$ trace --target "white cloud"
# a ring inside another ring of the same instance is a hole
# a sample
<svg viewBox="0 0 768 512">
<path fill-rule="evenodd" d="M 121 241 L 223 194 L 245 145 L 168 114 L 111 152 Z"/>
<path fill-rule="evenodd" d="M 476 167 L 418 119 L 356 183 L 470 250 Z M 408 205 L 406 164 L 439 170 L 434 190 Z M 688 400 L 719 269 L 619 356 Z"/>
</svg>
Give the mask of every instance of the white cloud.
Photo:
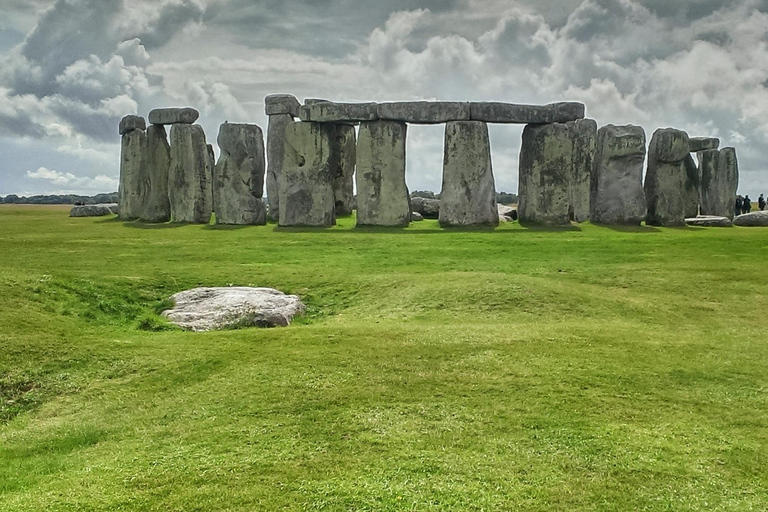
<svg viewBox="0 0 768 512">
<path fill-rule="evenodd" d="M 26 171 L 26 177 L 35 180 L 45 180 L 58 187 L 64 187 L 70 191 L 79 191 L 83 190 L 96 191 L 113 191 L 118 189 L 118 178 L 103 175 L 99 175 L 95 177 L 80 177 L 68 172 L 61 172 L 43 167 L 39 167 L 36 171 Z"/>
</svg>

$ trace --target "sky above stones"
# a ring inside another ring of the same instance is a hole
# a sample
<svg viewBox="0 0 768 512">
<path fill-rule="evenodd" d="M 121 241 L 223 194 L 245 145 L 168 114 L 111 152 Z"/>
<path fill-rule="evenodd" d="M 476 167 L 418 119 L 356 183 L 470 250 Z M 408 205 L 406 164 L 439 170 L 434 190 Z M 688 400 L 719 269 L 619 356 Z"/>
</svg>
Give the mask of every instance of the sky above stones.
<svg viewBox="0 0 768 512">
<path fill-rule="evenodd" d="M 437 100 L 487 100 L 534 104 L 569 100 L 582 101 L 598 124 L 636 124 L 644 127 L 648 138 L 659 127 L 681 128 L 693 136 L 719 136 L 723 146 L 736 146 L 741 168 L 741 193 L 768 192 L 768 0 L 389 0 L 0 0 L 0 187 L 0 194 L 93 193 L 116 191 L 119 168 L 118 120 L 130 112 L 145 116 L 153 107 L 190 105 L 198 109 L 209 141 L 215 141 L 221 122 L 255 122 L 266 129 L 263 100 L 268 93 L 292 93 L 299 97 L 354 101 Z M 440 190 L 443 127 L 409 126 L 407 182 L 411 190 Z M 491 126 L 493 162 L 498 191 L 516 191 L 521 126 Z"/>
</svg>

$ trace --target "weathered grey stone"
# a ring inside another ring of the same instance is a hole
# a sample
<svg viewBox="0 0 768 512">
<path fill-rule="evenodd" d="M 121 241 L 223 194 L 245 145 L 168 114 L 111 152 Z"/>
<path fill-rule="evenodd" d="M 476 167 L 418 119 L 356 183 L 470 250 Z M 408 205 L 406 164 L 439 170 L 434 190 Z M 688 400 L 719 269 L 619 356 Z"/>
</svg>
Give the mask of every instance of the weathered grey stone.
<svg viewBox="0 0 768 512">
<path fill-rule="evenodd" d="M 148 119 L 149 119 L 150 124 L 162 125 L 179 124 L 193 124 L 199 117 L 199 113 L 196 109 L 189 107 L 182 108 L 167 108 L 157 109 L 150 111 Z"/>
<path fill-rule="evenodd" d="M 480 121 L 454 121 L 446 124 L 445 133 L 442 186 L 439 216 L 440 225 L 444 227 L 482 225 L 498 226 L 499 218 L 496 202 L 495 182 L 492 170 L 490 143 L 487 124 Z"/>
<path fill-rule="evenodd" d="M 763 211 L 757 211 L 737 216 L 733 221 L 733 225 L 745 227 L 761 227 L 768 226 L 768 210 Z"/>
<path fill-rule="evenodd" d="M 306 98 L 304 101 L 304 105 L 313 105 L 319 103 L 334 103 L 330 101 L 330 100 L 318 98 Z"/>
<path fill-rule="evenodd" d="M 700 171 L 698 166 L 690 153 L 684 158 L 684 163 L 686 174 L 684 184 L 684 210 L 686 218 L 693 218 L 699 215 L 699 207 L 701 192 L 701 182 Z"/>
<path fill-rule="evenodd" d="M 134 115 L 129 115 L 124 117 L 123 117 L 119 124 L 119 134 L 122 135 L 134 130 L 146 130 L 146 123 L 143 117 L 138 116 Z"/>
<path fill-rule="evenodd" d="M 732 223 L 730 219 L 726 217 L 714 216 L 698 216 L 691 218 L 686 218 L 685 220 L 686 224 L 690 226 L 707 227 L 731 227 Z"/>
<path fill-rule="evenodd" d="M 101 204 L 96 204 L 94 205 L 82 205 L 74 206 L 70 211 L 70 217 L 96 217 L 109 215 L 113 214 L 109 205 Z"/>
<path fill-rule="evenodd" d="M 739 166 L 735 148 L 731 147 L 727 147 L 720 150 L 718 166 L 718 171 L 721 176 L 722 184 L 720 189 L 723 203 L 727 203 L 731 205 L 731 211 L 733 211 L 735 203 L 739 182 Z"/>
<path fill-rule="evenodd" d="M 413 222 L 417 222 L 422 221 L 425 219 L 424 218 L 420 213 L 416 212 L 412 212 L 411 215 L 411 221 Z"/>
<path fill-rule="evenodd" d="M 499 211 L 499 220 L 502 222 L 511 222 L 517 220 L 517 208 L 513 208 L 502 204 L 497 204 L 496 207 Z"/>
<path fill-rule="evenodd" d="M 143 185 L 144 191 L 143 206 L 139 218 L 144 221 L 151 222 L 166 222 L 170 220 L 171 212 L 168 187 L 170 167 L 170 147 L 164 125 L 150 125 L 146 131 L 146 151 L 144 156 L 143 173 Z"/>
<path fill-rule="evenodd" d="M 328 122 L 337 123 L 342 122 L 369 121 L 373 121 L 377 120 L 377 103 L 345 103 L 319 102 L 301 106 L 299 116 L 302 121 L 309 122 Z"/>
<path fill-rule="evenodd" d="M 270 116 L 275 115 L 289 114 L 293 117 L 298 117 L 299 113 L 300 103 L 295 96 L 288 94 L 272 94 L 265 97 L 265 113 Z"/>
<path fill-rule="evenodd" d="M 110 210 L 113 214 L 118 215 L 119 213 L 119 205 L 116 203 L 111 203 L 106 205 Z"/>
<path fill-rule="evenodd" d="M 585 114 L 585 104 L 574 102 L 564 102 L 545 105 L 524 105 L 494 102 L 472 102 L 470 106 L 470 119 L 492 123 L 542 124 L 563 123 L 584 118 Z"/>
<path fill-rule="evenodd" d="M 299 297 L 268 288 L 232 287 L 222 287 L 220 288 L 197 288 L 181 292 L 170 297 L 175 307 L 162 313 L 169 321 L 185 329 L 199 332 L 217 329 L 240 328 L 245 326 L 264 327 L 287 327 L 295 316 L 304 312 L 305 308 Z"/>
<path fill-rule="evenodd" d="M 735 148 L 724 148 L 720 150 L 704 150 L 697 154 L 701 176 L 701 213 L 707 215 L 721 216 L 734 219 L 734 208 L 739 181 L 738 163 Z"/>
<path fill-rule="evenodd" d="M 217 140 L 220 151 L 220 156 L 213 173 L 213 205 L 217 224 L 242 225 L 266 225 L 266 208 L 262 200 L 265 174 L 265 152 L 262 128 L 252 124 L 236 124 L 226 123 L 221 125 Z"/>
<path fill-rule="evenodd" d="M 285 150 L 282 170 L 279 176 L 279 226 L 306 226 L 329 227 L 335 224 L 335 206 L 333 186 L 334 176 L 333 152 L 331 148 L 332 142 L 329 132 L 325 127 L 316 123 L 295 122 L 288 125 L 285 130 Z"/>
<path fill-rule="evenodd" d="M 468 102 L 414 101 L 410 102 L 395 102 L 378 104 L 377 112 L 379 120 L 392 120 L 418 124 L 436 124 L 470 119 L 470 107 Z"/>
<path fill-rule="evenodd" d="M 424 218 L 435 219 L 439 219 L 440 203 L 440 199 L 434 199 L 418 197 L 411 197 L 411 209 L 415 212 L 420 213 Z"/>
<path fill-rule="evenodd" d="M 354 126 L 342 124 L 327 124 L 323 127 L 329 131 L 332 152 L 331 161 L 333 168 L 334 181 L 335 211 L 337 216 L 350 215 L 354 208 L 354 176 L 356 161 L 356 135 Z"/>
<path fill-rule="evenodd" d="M 118 194 L 118 202 L 120 206 L 119 218 L 123 220 L 132 220 L 137 219 L 141 216 L 144 205 L 144 159 L 146 152 L 146 135 L 144 130 L 136 129 L 123 134 L 121 141 L 121 153 L 120 174 Z"/>
<path fill-rule="evenodd" d="M 398 226 L 409 226 L 411 212 L 408 188 L 405 181 L 406 147 L 406 139 L 407 127 L 405 123 L 393 121 L 363 122 L 360 127 L 357 151 L 357 169 L 356 174 L 357 196 L 357 225 Z"/>
<path fill-rule="evenodd" d="M 696 153 L 707 150 L 718 149 L 721 141 L 717 138 L 701 137 L 690 137 L 689 140 L 689 147 L 691 153 Z"/>
<path fill-rule="evenodd" d="M 266 189 L 269 206 L 269 211 L 268 216 L 270 220 L 277 221 L 279 216 L 279 177 L 282 171 L 285 149 L 285 128 L 293 122 L 293 117 L 289 114 L 282 114 L 280 115 L 270 115 L 269 118 L 267 142 L 267 164 Z"/>
<path fill-rule="evenodd" d="M 591 181 L 590 220 L 594 223 L 609 225 L 638 225 L 645 219 L 647 212 L 646 200 L 642 182 L 646 138 L 642 127 L 630 125 L 624 126 L 607 125 L 598 131 L 595 159 Z"/>
<path fill-rule="evenodd" d="M 209 224 L 212 212 L 212 176 L 211 157 L 203 129 L 200 125 L 174 124 L 170 130 L 171 148 L 171 163 L 169 177 L 169 196 L 171 208 L 171 221 L 178 222 Z"/>
<path fill-rule="evenodd" d="M 565 123 L 570 131 L 573 144 L 572 169 L 569 187 L 569 217 L 576 222 L 586 222 L 590 215 L 590 185 L 597 140 L 597 123 L 590 118 Z"/>
<path fill-rule="evenodd" d="M 564 124 L 554 124 L 528 124 L 523 131 L 519 165 L 519 218 L 521 223 L 536 223 L 556 225 L 565 225 L 570 223 L 569 215 L 570 185 L 573 161 L 573 143 L 570 129 Z"/>
<path fill-rule="evenodd" d="M 687 179 L 686 169 L 684 160 L 689 153 L 688 135 L 683 131 L 668 128 L 657 130 L 652 137 L 648 153 L 648 164 L 644 186 L 648 208 L 646 223 L 650 225 L 667 226 L 684 226 L 686 216 L 685 183 Z"/>
</svg>

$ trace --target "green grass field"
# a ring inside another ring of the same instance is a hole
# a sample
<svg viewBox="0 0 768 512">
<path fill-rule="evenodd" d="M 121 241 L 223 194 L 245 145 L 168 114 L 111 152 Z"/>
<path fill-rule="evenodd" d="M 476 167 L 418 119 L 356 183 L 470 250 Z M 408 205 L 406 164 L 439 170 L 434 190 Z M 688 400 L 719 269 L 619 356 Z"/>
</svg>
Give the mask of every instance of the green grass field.
<svg viewBox="0 0 768 512">
<path fill-rule="evenodd" d="M 226 229 L 203 226 L 148 226 L 109 219 L 69 219 L 66 208 L 3 206 L 0 217 L 0 511 L 79 510 L 238 511 L 273 510 L 768 510 L 768 229 L 615 229 L 586 225 L 571 229 L 527 229 L 516 223 L 489 230 L 441 230 L 430 220 L 404 230 L 356 229 L 352 218 L 329 230 L 277 229 L 273 226 Z M 171 329 L 158 316 L 172 293 L 196 286 L 225 286 L 230 284 L 274 287 L 303 296 L 309 313 L 288 328 L 189 333 Z"/>
</svg>

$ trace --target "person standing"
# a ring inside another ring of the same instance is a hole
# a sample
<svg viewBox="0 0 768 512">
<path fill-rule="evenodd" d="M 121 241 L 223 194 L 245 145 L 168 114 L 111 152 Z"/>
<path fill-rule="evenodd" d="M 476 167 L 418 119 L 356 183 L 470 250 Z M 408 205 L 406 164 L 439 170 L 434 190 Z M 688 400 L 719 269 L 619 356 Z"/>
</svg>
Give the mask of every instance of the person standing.
<svg viewBox="0 0 768 512">
<path fill-rule="evenodd" d="M 738 195 L 736 199 L 735 206 L 735 216 L 737 216 L 741 215 L 742 211 L 743 200 L 741 195 Z"/>
<path fill-rule="evenodd" d="M 766 206 L 766 202 L 765 198 L 763 194 L 760 194 L 759 198 L 758 199 L 758 205 L 760 210 L 762 211 L 764 210 Z"/>
<path fill-rule="evenodd" d="M 745 214 L 750 213 L 751 209 L 751 200 L 747 194 L 743 199 L 742 208 L 742 212 Z"/>
</svg>

